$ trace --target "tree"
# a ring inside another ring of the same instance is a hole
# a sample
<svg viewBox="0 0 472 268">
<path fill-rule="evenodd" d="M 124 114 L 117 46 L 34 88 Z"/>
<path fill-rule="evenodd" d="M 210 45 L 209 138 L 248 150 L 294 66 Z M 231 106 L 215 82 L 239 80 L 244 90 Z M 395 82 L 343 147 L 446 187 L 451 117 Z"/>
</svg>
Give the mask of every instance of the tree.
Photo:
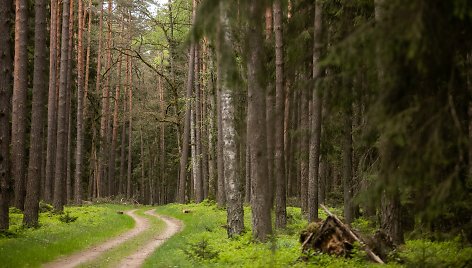
<svg viewBox="0 0 472 268">
<path fill-rule="evenodd" d="M 10 117 L 12 82 L 12 71 L 13 67 L 12 62 L 10 33 L 11 29 L 12 0 L 2 0 L 0 3 L 0 126 L 2 126 L 0 129 L 0 230 L 8 230 L 9 226 L 9 204 L 10 174 Z"/>
<path fill-rule="evenodd" d="M 276 228 L 285 228 L 287 223 L 286 206 L 286 180 L 285 163 L 284 140 L 284 122 L 285 114 L 284 110 L 285 102 L 284 75 L 284 58 L 283 35 L 283 29 L 281 3 L 281 0 L 276 0 L 273 5 L 274 19 L 275 45 L 276 81 L 275 88 L 276 92 L 275 97 L 275 157 L 274 161 L 275 185 L 276 196 L 275 197 L 275 211 L 276 217 L 275 224 Z"/>
<path fill-rule="evenodd" d="M 178 203 L 185 203 L 185 193 L 186 185 L 187 169 L 188 157 L 191 121 L 191 107 L 190 100 L 192 95 L 192 91 L 194 83 L 194 79 L 195 63 L 194 64 L 195 56 L 195 44 L 193 40 L 190 45 L 189 54 L 188 72 L 187 81 L 186 102 L 186 109 L 184 119 L 184 130 L 182 140 L 180 163 L 179 177 L 178 196 Z M 196 20 L 195 19 L 195 9 L 192 17 L 192 21 Z"/>
<path fill-rule="evenodd" d="M 310 147 L 310 164 L 308 188 L 308 219 L 310 222 L 318 219 L 318 195 L 320 160 L 320 148 L 321 126 L 322 101 L 319 82 L 321 73 L 320 63 L 322 43 L 321 39 L 322 35 L 322 5 L 319 0 L 315 4 L 314 35 L 313 60 L 313 92 L 312 96 L 313 100 L 313 105 Z"/>
<path fill-rule="evenodd" d="M 269 185 L 267 159 L 266 116 L 265 102 L 266 88 L 262 81 L 264 75 L 265 69 L 262 63 L 262 31 L 259 20 L 263 15 L 263 6 L 261 2 L 256 1 L 252 1 L 249 5 L 248 46 L 248 124 L 248 134 L 251 138 L 249 141 L 251 152 L 251 159 L 252 163 L 251 167 L 252 189 L 251 201 L 253 230 L 253 236 L 256 240 L 265 241 L 272 232 L 272 226 L 270 212 L 270 206 L 272 195 L 273 194 L 267 191 Z"/>
<path fill-rule="evenodd" d="M 33 99 L 30 146 L 26 193 L 25 208 L 23 221 L 24 225 L 31 227 L 38 225 L 39 195 L 41 178 L 37 174 L 41 174 L 42 144 L 45 108 L 44 97 L 47 91 L 47 46 L 46 42 L 47 26 L 47 9 L 46 0 L 37 0 L 35 3 L 35 41 L 33 91 Z"/>
<path fill-rule="evenodd" d="M 63 3 L 62 20 L 61 51 L 59 91 L 58 110 L 57 145 L 56 143 L 57 152 L 56 154 L 55 169 L 54 196 L 53 203 L 55 211 L 62 211 L 64 203 L 63 198 L 64 175 L 65 159 L 65 151 L 67 139 L 66 132 L 66 119 L 67 91 L 68 53 L 69 31 L 69 10 L 70 12 L 69 0 L 64 0 Z"/>
<path fill-rule="evenodd" d="M 74 199 L 76 204 L 81 204 L 82 200 L 82 186 L 81 181 L 82 177 L 82 173 L 84 137 L 84 75 L 84 61 L 83 38 L 85 21 L 83 4 L 83 0 L 78 0 L 78 28 L 77 51 L 77 135 L 75 165 L 75 184 Z"/>
<path fill-rule="evenodd" d="M 240 178 L 239 177 L 239 168 L 237 156 L 236 132 L 234 95 L 236 90 L 232 88 L 230 78 L 236 65 L 233 59 L 233 55 L 230 42 L 231 41 L 228 16 L 229 8 L 229 3 L 221 2 L 219 7 L 220 9 L 219 22 L 221 29 L 219 33 L 217 42 L 221 42 L 218 53 L 218 67 L 222 70 L 221 93 L 221 106 L 223 143 L 224 167 L 224 171 L 227 211 L 227 230 L 229 238 L 241 234 L 244 229 L 244 218 L 243 201 Z"/>
<path fill-rule="evenodd" d="M 27 85 L 28 81 L 27 76 L 27 67 L 28 63 L 27 48 L 28 17 L 27 12 L 27 0 L 15 0 L 15 6 L 16 10 L 15 17 L 15 42 L 14 65 L 14 79 L 13 88 L 12 111 L 12 130 L 11 139 L 12 145 L 11 149 L 12 157 L 12 174 L 15 184 L 14 201 L 13 205 L 22 210 L 24 209 L 25 186 L 25 162 L 26 126 L 26 113 L 27 91 L 28 93 Z"/>
<path fill-rule="evenodd" d="M 57 80 L 56 82 L 57 58 L 57 29 L 56 29 L 59 18 L 56 16 L 58 7 L 56 0 L 52 0 L 50 6 L 51 15 L 50 24 L 50 30 L 49 77 L 48 104 L 47 142 L 46 157 L 46 173 L 44 191 L 44 198 L 46 202 L 52 202 L 55 164 L 56 151 L 57 119 L 57 101 L 56 88 Z"/>
</svg>

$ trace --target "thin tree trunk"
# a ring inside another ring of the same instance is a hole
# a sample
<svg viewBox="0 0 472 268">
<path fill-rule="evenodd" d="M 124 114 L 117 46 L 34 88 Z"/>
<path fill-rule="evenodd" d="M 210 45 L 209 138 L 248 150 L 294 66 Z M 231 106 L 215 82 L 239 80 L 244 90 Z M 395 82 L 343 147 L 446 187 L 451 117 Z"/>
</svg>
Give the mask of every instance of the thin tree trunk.
<svg viewBox="0 0 472 268">
<path fill-rule="evenodd" d="M 102 40 L 103 18 L 103 12 L 104 14 L 103 5 L 103 0 L 101 0 L 99 6 L 100 14 L 99 18 L 98 39 L 97 61 L 96 82 L 96 88 L 95 90 L 97 94 L 100 92 L 101 81 L 102 73 L 101 75 L 102 53 L 102 46 L 103 40 Z M 96 179 L 95 184 L 98 186 L 96 190 L 97 196 L 98 198 L 99 196 L 100 198 L 102 189 L 101 188 L 102 171 L 100 162 L 102 161 L 97 159 L 98 163 L 98 170 L 95 171 Z M 102 144 L 102 129 L 100 129 L 100 142 L 98 143 Z M 103 117 L 103 112 L 102 115 Z"/>
<path fill-rule="evenodd" d="M 61 58 L 60 69 L 60 79 L 59 96 L 58 117 L 57 140 L 56 148 L 57 148 L 56 158 L 54 192 L 53 204 L 56 211 L 63 211 L 63 198 L 64 174 L 63 174 L 65 163 L 64 149 L 66 144 L 66 127 L 67 85 L 67 67 L 69 32 L 69 0 L 64 0 L 63 3 L 62 26 Z"/>
<path fill-rule="evenodd" d="M 353 221 L 352 196 L 352 116 L 350 106 L 346 112 L 344 120 L 344 135 L 343 150 L 343 185 L 344 207 L 344 215 L 345 221 L 349 224 Z"/>
<path fill-rule="evenodd" d="M 300 116 L 300 131 L 301 129 L 300 145 L 300 196 L 302 213 L 305 214 L 308 212 L 308 188 L 309 166 L 309 153 L 308 149 L 310 144 L 309 133 L 310 126 L 309 117 L 309 97 L 308 90 L 302 89 L 301 95 Z"/>
<path fill-rule="evenodd" d="M 311 131 L 310 150 L 310 162 L 308 190 L 308 222 L 316 221 L 318 218 L 318 193 L 319 179 L 320 157 L 321 124 L 322 103 L 321 94 L 319 87 L 319 81 L 321 73 L 321 69 L 319 65 L 321 54 L 321 50 L 322 44 L 321 40 L 322 34 L 322 6 L 319 0 L 317 0 L 315 4 L 314 33 L 313 62 L 313 92 L 312 96 L 313 100 L 313 107 Z"/>
<path fill-rule="evenodd" d="M 253 1 L 249 4 L 248 63 L 248 134 L 251 138 L 249 142 L 251 150 L 251 160 L 252 194 L 251 198 L 253 234 L 254 239 L 265 242 L 272 233 L 272 226 L 270 213 L 271 209 L 270 204 L 272 193 L 267 191 L 269 186 L 267 160 L 266 116 L 265 102 L 266 88 L 261 81 L 265 71 L 262 62 L 263 53 L 262 48 L 262 30 L 258 21 L 261 17 L 263 13 L 262 4 L 258 1 Z"/>
<path fill-rule="evenodd" d="M 60 18 L 57 18 L 57 12 L 58 6 L 56 0 L 51 0 L 50 9 L 51 13 L 50 26 L 50 43 L 49 80 L 48 103 L 47 143 L 46 156 L 46 171 L 44 195 L 46 202 L 52 202 L 52 191 L 53 187 L 56 147 L 57 123 L 57 109 L 56 102 L 57 104 L 56 93 L 56 74 L 57 50 L 56 45 L 57 41 L 56 28 L 57 26 L 56 21 Z"/>
<path fill-rule="evenodd" d="M 129 56 L 127 56 L 128 82 L 128 100 L 129 104 L 128 109 L 128 144 L 128 158 L 127 181 L 127 199 L 131 198 L 131 194 L 132 164 L 132 110 L 132 93 L 133 89 L 132 80 L 132 64 L 131 60 Z"/>
<path fill-rule="evenodd" d="M 188 154 L 189 148 L 191 112 L 191 105 L 190 100 L 192 95 L 192 91 L 194 80 L 194 66 L 195 44 L 192 43 L 190 46 L 187 85 L 186 100 L 187 98 L 186 110 L 184 120 L 184 129 L 182 141 L 182 148 L 180 160 L 179 184 L 178 189 L 178 197 L 177 201 L 180 203 L 186 203 L 185 196 L 186 182 L 187 172 Z"/>
<path fill-rule="evenodd" d="M 202 158 L 201 125 L 201 96 L 200 73 L 200 48 L 199 44 L 195 44 L 195 72 L 194 76 L 195 82 L 195 101 L 194 105 L 195 109 L 195 119 L 194 123 L 195 129 L 195 153 L 196 157 L 195 162 L 196 165 L 194 166 L 195 170 L 195 202 L 198 203 L 202 202 L 204 198 L 203 192 L 202 169 Z M 196 0 L 195 3 L 196 6 Z"/>
<path fill-rule="evenodd" d="M 144 147 L 144 143 L 142 127 L 140 127 L 140 150 L 141 170 L 141 176 L 140 189 L 140 193 L 141 203 L 145 204 L 145 166 Z"/>
<path fill-rule="evenodd" d="M 15 24 L 14 77 L 13 89 L 12 110 L 11 158 L 12 176 L 15 184 L 14 191 L 14 200 L 13 205 L 23 211 L 24 206 L 25 190 L 25 164 L 26 160 L 25 156 L 26 134 L 26 117 L 28 85 L 28 81 L 27 66 L 28 62 L 27 47 L 28 17 L 27 13 L 28 5 L 26 0 L 16 0 L 15 4 L 16 11 Z"/>
<path fill-rule="evenodd" d="M 217 84 L 218 82 L 217 91 L 217 123 L 218 127 L 217 140 L 217 203 L 219 207 L 224 207 L 226 200 L 225 192 L 224 175 L 224 167 L 223 140 L 223 136 L 222 113 L 221 100 L 222 78 L 222 70 L 221 72 L 222 67 L 218 65 L 217 72 Z"/>
<path fill-rule="evenodd" d="M 72 199 L 72 184 L 71 159 L 72 137 L 71 128 L 72 130 L 72 114 L 71 110 L 72 82 L 72 65 L 73 43 L 74 14 L 74 1 L 70 1 L 69 10 L 70 17 L 69 18 L 69 35 L 67 67 L 67 100 L 66 113 L 67 117 L 66 121 L 67 131 L 66 135 L 67 137 L 67 141 L 65 149 L 66 157 L 65 175 L 66 179 L 66 197 L 64 200 L 67 205 Z"/>
<path fill-rule="evenodd" d="M 8 230 L 9 226 L 9 203 L 10 181 L 10 115 L 12 84 L 12 71 L 13 67 L 11 51 L 12 45 L 12 41 L 10 35 L 12 26 L 11 21 L 13 12 L 12 8 L 13 0 L 0 0 L 0 46 L 1 50 L 0 57 L 0 125 L 2 126 L 0 129 L 0 230 Z"/>
<path fill-rule="evenodd" d="M 266 120 L 267 142 L 268 171 L 269 187 L 268 191 L 272 194 L 274 193 L 276 188 L 275 186 L 276 180 L 274 180 L 274 157 L 275 149 L 274 151 L 275 143 L 275 115 L 274 111 L 275 107 L 275 103 L 274 99 L 275 91 L 272 82 L 269 82 L 267 86 L 266 105 Z M 266 43 L 272 45 L 273 39 L 272 37 L 273 25 L 272 7 L 267 5 L 265 12 L 266 29 L 265 35 Z M 273 202 L 274 196 L 271 196 L 271 207 L 273 206 Z"/>
<path fill-rule="evenodd" d="M 75 183 L 74 198 L 75 204 L 81 204 L 82 197 L 81 188 L 82 167 L 83 159 L 82 152 L 83 154 L 84 138 L 84 67 L 83 42 L 83 38 L 85 19 L 83 15 L 83 0 L 78 0 L 78 31 L 77 54 L 77 123 L 77 130 L 75 166 Z"/>
<path fill-rule="evenodd" d="M 285 163 L 284 140 L 284 120 L 285 114 L 284 109 L 285 101 L 284 78 L 284 66 L 283 43 L 282 13 L 280 0 L 276 0 L 273 5 L 274 17 L 275 46 L 276 68 L 276 77 L 275 116 L 275 159 L 274 168 L 276 187 L 275 210 L 276 219 L 275 222 L 275 228 L 285 228 L 287 223 L 286 206 L 286 180 Z"/>
</svg>

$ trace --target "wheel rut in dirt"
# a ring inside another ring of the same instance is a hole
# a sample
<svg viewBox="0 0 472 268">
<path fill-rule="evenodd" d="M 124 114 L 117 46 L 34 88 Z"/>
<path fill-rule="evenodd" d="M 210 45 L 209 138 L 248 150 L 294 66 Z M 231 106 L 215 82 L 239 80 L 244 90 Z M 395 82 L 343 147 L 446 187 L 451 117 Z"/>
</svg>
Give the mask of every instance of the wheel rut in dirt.
<svg viewBox="0 0 472 268">
<path fill-rule="evenodd" d="M 149 220 L 134 213 L 138 210 L 134 210 L 126 211 L 125 214 L 129 215 L 136 223 L 134 228 L 103 243 L 73 254 L 68 256 L 65 256 L 56 260 L 45 264 L 43 267 L 52 268 L 65 268 L 76 267 L 80 265 L 94 260 L 98 258 L 104 253 L 120 245 L 146 231 L 150 226 Z M 151 254 L 169 238 L 180 231 L 183 225 L 179 220 L 169 217 L 155 214 L 154 209 L 152 209 L 145 212 L 146 215 L 157 217 L 163 221 L 166 225 L 165 229 L 157 234 L 149 241 L 132 254 L 125 258 L 120 262 L 119 267 L 140 267 Z"/>
<path fill-rule="evenodd" d="M 140 267 L 149 256 L 159 247 L 171 237 L 182 230 L 183 225 L 181 221 L 173 218 L 161 215 L 156 214 L 153 209 L 145 212 L 145 214 L 157 217 L 163 221 L 166 225 L 165 229 L 154 237 L 146 244 L 134 253 L 125 258 L 125 259 L 117 266 L 121 268 L 128 267 Z"/>
</svg>

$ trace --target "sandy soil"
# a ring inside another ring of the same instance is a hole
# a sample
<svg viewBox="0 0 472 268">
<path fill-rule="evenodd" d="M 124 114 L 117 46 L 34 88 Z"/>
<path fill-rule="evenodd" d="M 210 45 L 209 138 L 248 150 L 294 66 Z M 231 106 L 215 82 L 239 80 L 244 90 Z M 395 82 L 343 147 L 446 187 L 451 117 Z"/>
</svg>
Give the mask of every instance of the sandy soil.
<svg viewBox="0 0 472 268">
<path fill-rule="evenodd" d="M 172 236 L 177 233 L 182 229 L 182 225 L 181 221 L 175 219 L 170 217 L 155 214 L 154 210 L 148 210 L 145 214 L 154 216 L 159 218 L 165 222 L 166 226 L 164 230 L 160 233 L 155 236 L 151 241 L 141 247 L 138 251 L 127 257 L 117 266 L 120 267 L 140 267 L 144 262 L 146 258 L 150 256 L 153 252 L 167 240 Z"/>
<path fill-rule="evenodd" d="M 98 257 L 103 253 L 119 245 L 143 232 L 149 228 L 149 222 L 146 218 L 135 215 L 136 210 L 124 212 L 136 221 L 135 227 L 131 230 L 109 240 L 101 244 L 65 257 L 59 259 L 55 261 L 45 264 L 44 267 L 53 268 L 62 268 L 75 267 Z M 176 233 L 181 229 L 182 225 L 178 220 L 171 218 L 157 215 L 151 210 L 144 213 L 146 214 L 158 217 L 166 223 L 166 227 L 164 231 L 156 235 L 150 242 L 146 244 L 135 253 L 125 258 L 120 265 L 120 267 L 139 267 L 150 254 L 170 237 Z"/>
</svg>

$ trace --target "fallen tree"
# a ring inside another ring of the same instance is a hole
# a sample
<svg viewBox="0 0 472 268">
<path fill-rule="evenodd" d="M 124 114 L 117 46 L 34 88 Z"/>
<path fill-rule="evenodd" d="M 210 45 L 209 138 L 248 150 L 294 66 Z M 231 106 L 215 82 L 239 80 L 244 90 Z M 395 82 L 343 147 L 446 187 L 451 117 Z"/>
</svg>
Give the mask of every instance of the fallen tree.
<svg viewBox="0 0 472 268">
<path fill-rule="evenodd" d="M 323 204 L 319 205 L 324 209 L 328 216 L 326 220 L 313 223 L 311 223 L 305 232 L 301 234 L 302 250 L 307 251 L 311 249 L 334 255 L 347 257 L 349 256 L 355 242 L 359 243 L 360 247 L 365 251 L 369 259 L 377 263 L 383 264 L 384 262 L 367 244 L 362 238 L 352 231 L 350 227 L 346 225 L 335 215 L 328 210 Z"/>
</svg>

